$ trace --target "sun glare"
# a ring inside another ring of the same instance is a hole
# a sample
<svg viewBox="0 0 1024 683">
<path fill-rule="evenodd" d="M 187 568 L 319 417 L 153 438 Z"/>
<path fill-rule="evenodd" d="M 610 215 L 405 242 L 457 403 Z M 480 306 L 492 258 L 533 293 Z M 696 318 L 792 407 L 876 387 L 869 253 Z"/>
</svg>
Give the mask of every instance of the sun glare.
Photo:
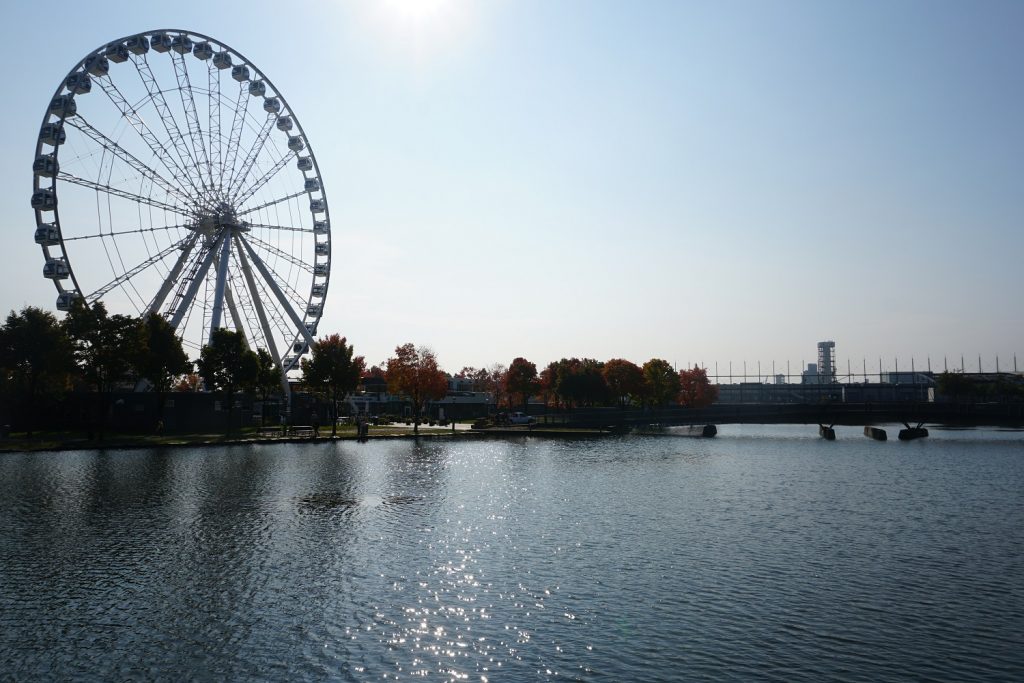
<svg viewBox="0 0 1024 683">
<path fill-rule="evenodd" d="M 445 55 L 451 55 L 463 45 L 471 26 L 475 26 L 478 12 L 475 4 L 461 0 L 380 0 L 376 3 L 363 5 L 371 10 L 367 15 L 375 34 L 383 39 L 383 43 L 400 53 L 409 55 L 419 68 Z"/>
<path fill-rule="evenodd" d="M 444 19 L 444 15 L 451 11 L 454 4 L 453 0 L 384 0 L 383 4 L 389 14 L 400 20 L 418 24 L 423 24 Z"/>
</svg>

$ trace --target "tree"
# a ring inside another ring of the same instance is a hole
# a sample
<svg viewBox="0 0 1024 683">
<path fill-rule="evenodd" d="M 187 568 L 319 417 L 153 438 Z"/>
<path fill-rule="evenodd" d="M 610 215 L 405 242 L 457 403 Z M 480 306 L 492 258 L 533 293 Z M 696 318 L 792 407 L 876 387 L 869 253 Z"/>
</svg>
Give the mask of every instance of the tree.
<svg viewBox="0 0 1024 683">
<path fill-rule="evenodd" d="M 201 388 L 202 380 L 198 373 L 191 372 L 184 375 L 176 382 L 173 388 L 175 392 L 199 392 Z"/>
<path fill-rule="evenodd" d="M 482 390 L 491 394 L 493 397 L 495 407 L 500 410 L 507 397 L 504 380 L 507 370 L 503 364 L 495 363 L 485 370 L 481 376 L 481 380 Z"/>
<path fill-rule="evenodd" d="M 281 368 L 274 360 L 270 353 L 264 349 L 260 348 L 256 350 L 257 365 L 253 388 L 261 400 L 261 426 L 265 420 L 266 414 L 266 403 L 270 395 L 275 392 L 281 387 L 282 377 Z"/>
<path fill-rule="evenodd" d="M 128 380 L 139 339 L 139 320 L 119 314 L 108 315 L 104 304 L 98 301 L 90 305 L 78 299 L 63 322 L 74 347 L 74 355 L 84 381 L 97 392 L 96 407 L 100 416 L 95 423 L 99 440 L 103 438 L 109 396 L 115 385 Z"/>
<path fill-rule="evenodd" d="M 936 379 L 937 387 L 941 395 L 950 396 L 955 400 L 959 400 L 961 397 L 975 393 L 976 389 L 974 382 L 962 372 L 947 372 L 939 373 Z"/>
<path fill-rule="evenodd" d="M 163 416 L 165 393 L 170 390 L 174 379 L 192 371 L 193 367 L 183 349 L 181 341 L 173 327 L 159 314 L 152 313 L 138 323 L 138 342 L 133 359 L 133 364 L 139 376 L 149 381 L 157 395 L 157 421 L 162 420 Z"/>
<path fill-rule="evenodd" d="M 521 357 L 517 357 L 513 360 L 504 376 L 504 387 L 509 396 L 510 408 L 515 397 L 519 397 L 523 406 L 523 411 L 528 413 L 528 399 L 539 391 L 540 385 L 537 375 L 536 365 Z"/>
<path fill-rule="evenodd" d="M 644 376 L 640 367 L 626 359 L 612 359 L 605 363 L 602 369 L 602 374 L 611 397 L 619 402 L 620 407 L 625 407 L 626 403 L 634 398 L 639 398 L 643 391 L 644 385 Z"/>
<path fill-rule="evenodd" d="M 679 374 L 680 386 L 679 403 L 686 407 L 700 409 L 708 407 L 718 398 L 718 387 L 711 384 L 707 376 L 706 370 L 695 365 L 692 370 L 681 370 Z"/>
<path fill-rule="evenodd" d="M 205 383 L 208 390 L 221 392 L 227 404 L 227 435 L 230 436 L 235 391 L 251 388 L 258 374 L 258 355 L 247 347 L 243 333 L 220 328 L 213 331 L 209 344 L 202 348 L 200 358 L 197 364 L 199 373 Z"/>
<path fill-rule="evenodd" d="M 680 391 L 680 376 L 666 360 L 653 358 L 643 365 L 642 370 L 645 382 L 644 396 L 654 407 L 662 407 L 679 395 Z"/>
<path fill-rule="evenodd" d="M 406 396 L 412 405 L 414 424 L 414 433 L 417 434 L 421 411 L 427 401 L 443 398 L 447 391 L 447 377 L 438 367 L 435 355 L 431 350 L 423 347 L 417 349 L 411 342 L 395 348 L 395 356 L 387 361 L 386 374 L 389 392 Z"/>
<path fill-rule="evenodd" d="M 301 365 L 305 384 L 329 396 L 332 407 L 332 437 L 337 435 L 337 402 L 357 388 L 365 365 L 363 357 L 353 357 L 354 347 L 348 344 L 346 338 L 333 334 L 316 342 L 312 347 L 312 355 L 310 359 L 303 359 Z"/>
<path fill-rule="evenodd" d="M 68 378 L 75 368 L 72 345 L 64 329 L 52 314 L 34 307 L 26 307 L 18 314 L 11 311 L 0 331 L 0 370 L 6 383 L 16 399 L 12 403 L 23 415 L 23 422 L 30 437 L 37 422 L 39 409 L 38 399 L 46 394 L 59 392 L 67 386 Z"/>
</svg>

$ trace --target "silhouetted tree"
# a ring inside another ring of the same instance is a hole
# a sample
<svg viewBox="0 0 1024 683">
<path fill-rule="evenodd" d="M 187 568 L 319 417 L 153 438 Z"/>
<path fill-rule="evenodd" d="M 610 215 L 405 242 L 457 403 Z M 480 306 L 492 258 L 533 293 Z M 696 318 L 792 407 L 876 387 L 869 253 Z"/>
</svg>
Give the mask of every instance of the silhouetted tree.
<svg viewBox="0 0 1024 683">
<path fill-rule="evenodd" d="M 220 328 L 212 332 L 210 343 L 202 348 L 200 358 L 197 364 L 199 372 L 205 383 L 208 390 L 220 392 L 224 397 L 227 407 L 227 436 L 231 434 L 234 394 L 238 391 L 253 387 L 258 373 L 258 355 L 248 348 L 243 333 Z"/>
<path fill-rule="evenodd" d="M 99 413 L 95 423 L 98 439 L 103 438 L 110 393 L 116 385 L 128 381 L 139 338 L 139 320 L 120 314 L 108 315 L 104 303 L 97 301 L 90 305 L 78 298 L 63 322 L 74 347 L 74 354 L 82 379 L 97 392 L 96 407 Z"/>
<path fill-rule="evenodd" d="M 262 348 L 256 350 L 257 362 L 256 376 L 252 387 L 261 400 L 261 425 L 265 422 L 266 410 L 266 404 L 270 395 L 276 393 L 282 386 L 282 379 L 281 368 L 274 360 L 270 353 Z"/>
<path fill-rule="evenodd" d="M 540 385 L 537 376 L 536 365 L 521 357 L 517 357 L 513 360 L 505 374 L 504 379 L 505 390 L 509 396 L 510 407 L 516 397 L 520 398 L 524 412 L 528 412 L 528 399 L 539 391 Z"/>
<path fill-rule="evenodd" d="M 422 347 L 417 349 L 411 342 L 395 348 L 395 356 L 388 360 L 386 374 L 389 392 L 406 396 L 412 405 L 414 424 L 414 433 L 418 434 L 421 410 L 428 401 L 443 398 L 447 391 L 447 378 L 444 372 L 439 369 L 434 353 L 429 349 Z"/>
<path fill-rule="evenodd" d="M 301 365 L 304 383 L 313 389 L 324 393 L 330 400 L 332 407 L 332 436 L 336 436 L 337 428 L 337 402 L 356 389 L 365 366 L 363 356 L 353 357 L 354 347 L 348 344 L 346 338 L 334 334 L 319 340 L 313 345 L 311 358 L 302 360 Z"/>
<path fill-rule="evenodd" d="M 148 381 L 157 395 L 156 421 L 163 420 L 165 393 L 170 390 L 175 378 L 193 371 L 193 364 L 189 361 L 175 330 L 162 316 L 152 312 L 138 323 L 138 340 L 133 357 L 133 363 L 139 376 Z"/>
<path fill-rule="evenodd" d="M 58 393 L 66 388 L 69 376 L 75 369 L 72 345 L 64 329 L 52 314 L 34 307 L 24 307 L 20 313 L 11 312 L 0 330 L 0 372 L 3 376 L 5 393 L 11 393 L 10 405 L 22 414 L 22 421 L 30 437 L 37 423 L 39 408 L 39 398 L 47 394 Z"/>
</svg>

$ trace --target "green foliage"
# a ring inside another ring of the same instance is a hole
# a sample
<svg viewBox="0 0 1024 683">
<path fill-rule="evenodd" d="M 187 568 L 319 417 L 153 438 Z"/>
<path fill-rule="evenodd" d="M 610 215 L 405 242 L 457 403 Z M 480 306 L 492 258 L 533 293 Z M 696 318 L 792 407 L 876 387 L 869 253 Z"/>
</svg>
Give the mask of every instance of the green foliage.
<svg viewBox="0 0 1024 683">
<path fill-rule="evenodd" d="M 52 314 L 33 307 L 25 307 L 18 315 L 12 311 L 0 329 L 0 374 L 5 392 L 11 392 L 13 400 L 11 405 L 17 407 L 22 414 L 24 423 L 30 434 L 34 426 L 37 402 L 40 396 L 56 394 L 64 390 L 75 368 L 72 345 L 64 329 Z"/>
<path fill-rule="evenodd" d="M 957 398 L 966 396 L 975 393 L 974 383 L 965 375 L 961 372 L 943 372 L 936 377 L 936 384 L 940 394 Z"/>
<path fill-rule="evenodd" d="M 680 391 L 680 379 L 679 375 L 668 362 L 662 359 L 652 358 L 643 365 L 642 371 L 645 383 L 645 396 L 652 406 L 662 407 L 676 398 Z"/>
<path fill-rule="evenodd" d="M 335 418 L 332 422 L 332 437 L 337 431 L 337 402 L 347 394 L 355 390 L 359 383 L 365 364 L 363 357 L 354 357 L 354 347 L 348 344 L 346 338 L 335 334 L 319 340 L 313 345 L 311 358 L 302 360 L 301 365 L 304 383 L 313 390 L 327 395 L 330 399 Z"/>
<path fill-rule="evenodd" d="M 204 381 L 208 390 L 221 392 L 224 396 L 227 406 L 228 433 L 230 434 L 234 395 L 236 391 L 250 389 L 255 385 L 259 370 L 257 354 L 248 348 L 243 333 L 221 328 L 213 331 L 209 344 L 203 347 L 197 366 L 200 375 Z"/>
<path fill-rule="evenodd" d="M 134 366 L 139 376 L 149 381 L 156 392 L 161 393 L 169 391 L 175 378 L 190 373 L 193 367 L 182 346 L 181 340 L 177 335 L 175 330 L 160 314 L 152 313 L 138 323 L 138 340 L 133 359 Z"/>
<path fill-rule="evenodd" d="M 609 393 L 607 384 L 602 371 L 605 364 L 593 359 L 562 359 L 548 366 L 549 377 L 554 376 L 554 393 L 565 407 L 603 405 L 608 399 Z"/>
<path fill-rule="evenodd" d="M 131 317 L 119 314 L 109 316 L 103 303 L 98 301 L 89 305 L 78 300 L 65 319 L 65 327 L 74 347 L 74 356 L 84 380 L 100 394 L 111 392 L 115 384 L 129 380 L 138 341 L 138 320 Z"/>
<path fill-rule="evenodd" d="M 270 353 L 264 349 L 260 348 L 256 350 L 257 362 L 257 370 L 253 388 L 263 401 L 281 388 L 282 378 L 281 368 L 274 360 Z"/>
</svg>

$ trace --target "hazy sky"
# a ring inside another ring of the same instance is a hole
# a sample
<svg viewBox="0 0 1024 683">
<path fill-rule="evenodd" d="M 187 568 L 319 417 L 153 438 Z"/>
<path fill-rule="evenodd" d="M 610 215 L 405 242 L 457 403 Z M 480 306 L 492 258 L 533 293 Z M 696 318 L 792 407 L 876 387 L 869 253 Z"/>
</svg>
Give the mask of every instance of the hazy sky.
<svg viewBox="0 0 1024 683">
<path fill-rule="evenodd" d="M 373 2 L 182 2 L 130 4 L 127 12 L 85 2 L 7 3 L 0 31 L 5 107 L 0 164 L 1 311 L 32 304 L 53 310 L 56 291 L 44 278 L 29 201 L 35 140 L 48 99 L 69 69 L 90 50 L 117 37 L 157 28 L 181 28 L 211 35 L 249 57 L 286 96 L 316 152 L 331 205 L 334 250 L 331 289 L 319 333 L 344 333 L 370 362 L 379 362 L 404 341 L 430 345 L 448 370 L 526 357 L 540 365 L 564 356 L 617 357 L 756 366 L 814 361 L 816 341 L 834 338 L 840 367 L 884 364 L 967 359 L 969 368 L 1024 361 L 1024 2 L 624 2 L 400 0 Z"/>
</svg>

